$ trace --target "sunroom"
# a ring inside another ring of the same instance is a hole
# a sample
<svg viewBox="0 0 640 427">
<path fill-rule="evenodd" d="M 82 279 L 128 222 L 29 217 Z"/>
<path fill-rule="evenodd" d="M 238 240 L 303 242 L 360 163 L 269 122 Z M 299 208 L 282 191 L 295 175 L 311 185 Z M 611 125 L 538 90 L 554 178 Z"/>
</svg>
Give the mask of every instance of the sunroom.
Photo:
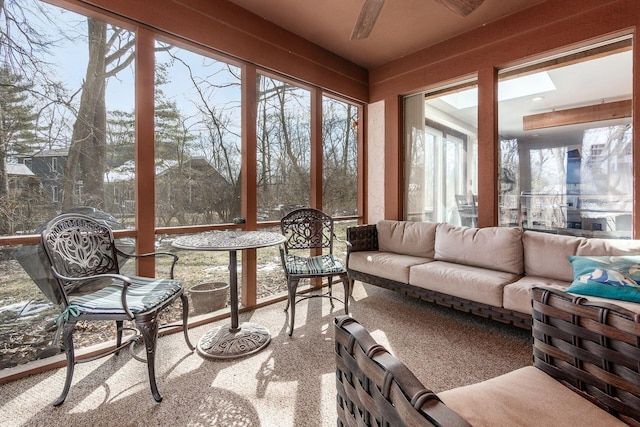
<svg viewBox="0 0 640 427">
<path fill-rule="evenodd" d="M 7 0 L 2 4 L 3 106 L 3 213 L 0 219 L 3 280 L 0 286 L 1 376 L 3 383 L 61 365 L 48 351 L 58 313 L 33 281 L 23 255 L 38 246 L 41 226 L 58 214 L 81 207 L 104 211 L 116 221 L 115 237 L 130 241 L 138 253 L 169 249 L 181 257 L 175 273 L 187 289 L 201 283 L 229 281 L 227 253 L 182 251 L 171 245 L 179 236 L 215 230 L 279 231 L 281 217 L 294 208 L 309 206 L 328 212 L 336 222 L 337 236 L 345 240 L 347 227 L 386 219 L 437 222 L 476 227 L 513 227 L 574 236 L 638 239 L 635 137 L 638 78 L 637 29 L 640 13 L 635 0 L 527 1 L 503 2 L 488 0 L 464 18 L 433 1 L 408 0 L 401 6 L 387 0 L 368 38 L 352 39 L 351 29 L 366 1 L 347 6 L 336 0 L 320 7 L 284 0 L 274 2 L 182 0 L 129 1 L 125 0 Z M 285 302 L 286 284 L 277 247 L 241 250 L 238 262 L 239 300 L 244 312 Z M 126 271 L 149 277 L 165 274 L 169 266 L 143 260 L 126 264 Z M 229 317 L 228 307 L 211 313 L 193 313 L 189 320 L 194 328 Z M 420 13 L 433 14 L 434 26 L 452 25 L 421 41 L 425 31 L 410 32 L 421 23 Z M 22 164 L 34 174 L 26 187 L 8 171 Z M 338 242 L 337 254 L 345 258 L 347 246 Z M 96 341 L 88 338 L 85 346 L 99 352 Z M 107 348 L 114 332 L 108 331 L 102 340 Z M 347 34 L 332 34 L 347 27 Z"/>
</svg>

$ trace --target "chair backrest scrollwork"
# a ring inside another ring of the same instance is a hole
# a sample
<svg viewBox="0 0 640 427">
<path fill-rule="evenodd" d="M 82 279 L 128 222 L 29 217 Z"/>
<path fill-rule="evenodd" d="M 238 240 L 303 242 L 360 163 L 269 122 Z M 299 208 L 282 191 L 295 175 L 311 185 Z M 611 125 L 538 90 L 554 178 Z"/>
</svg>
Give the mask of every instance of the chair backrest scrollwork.
<svg viewBox="0 0 640 427">
<path fill-rule="evenodd" d="M 328 248 L 331 254 L 333 246 L 333 238 L 334 234 L 333 219 L 325 213 L 317 209 L 311 208 L 301 208 L 290 212 L 281 219 L 281 230 L 286 239 L 284 243 L 286 250 Z"/>
<path fill-rule="evenodd" d="M 51 221 L 43 231 L 41 242 L 49 261 L 58 273 L 64 276 L 76 278 L 112 273 L 119 273 L 118 259 L 112 231 L 109 226 L 103 224 L 88 216 L 76 214 L 64 214 Z M 76 282 L 57 280 L 65 294 L 80 289 L 83 284 Z"/>
</svg>

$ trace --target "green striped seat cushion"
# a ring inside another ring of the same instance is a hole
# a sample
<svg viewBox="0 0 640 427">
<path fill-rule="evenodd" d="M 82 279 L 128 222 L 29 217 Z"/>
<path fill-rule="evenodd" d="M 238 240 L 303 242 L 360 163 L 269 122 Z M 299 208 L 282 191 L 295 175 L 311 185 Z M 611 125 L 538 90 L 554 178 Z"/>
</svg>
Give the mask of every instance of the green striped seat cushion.
<svg viewBox="0 0 640 427">
<path fill-rule="evenodd" d="M 343 266 L 331 253 L 313 257 L 302 257 L 290 254 L 288 254 L 285 261 L 287 270 L 290 274 L 299 275 L 321 275 L 329 273 L 342 273 L 346 271 Z"/>
<path fill-rule="evenodd" d="M 182 286 L 179 281 L 170 279 L 159 279 L 134 276 L 130 276 L 132 282 L 127 291 L 127 303 L 130 310 L 134 314 L 143 312 L 158 306 L 180 292 Z M 114 285 L 107 285 L 101 289 L 87 294 L 74 296 L 70 296 L 70 307 L 80 314 L 117 314 L 124 313 L 121 302 L 121 297 L 122 287 Z"/>
</svg>

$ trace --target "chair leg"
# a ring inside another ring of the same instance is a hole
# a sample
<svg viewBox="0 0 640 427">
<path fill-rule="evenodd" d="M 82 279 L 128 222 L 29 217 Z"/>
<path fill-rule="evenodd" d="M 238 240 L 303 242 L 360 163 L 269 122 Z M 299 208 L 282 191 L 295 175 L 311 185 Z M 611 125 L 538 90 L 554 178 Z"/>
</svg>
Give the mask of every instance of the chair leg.
<svg viewBox="0 0 640 427">
<path fill-rule="evenodd" d="M 183 328 L 183 332 L 185 340 L 190 350 L 194 350 L 195 348 L 191 342 L 189 338 L 188 331 L 188 314 L 189 308 L 188 297 L 182 293 L 181 297 L 182 307 Z"/>
<path fill-rule="evenodd" d="M 295 300 L 297 288 L 299 280 L 289 280 L 288 283 L 288 295 L 287 308 L 291 308 L 289 315 L 290 321 L 290 327 L 288 335 L 291 337 L 293 333 L 295 318 L 295 310 L 296 302 Z"/>
<path fill-rule="evenodd" d="M 334 277 L 330 276 L 327 278 L 328 282 L 328 294 L 330 298 L 329 299 L 331 307 L 334 308 L 334 302 L 332 294 L 332 286 L 333 278 Z"/>
<path fill-rule="evenodd" d="M 346 275 L 341 276 L 341 277 L 344 287 L 344 300 L 345 314 L 349 315 L 348 314 L 348 309 L 349 299 L 352 291 L 351 288 L 351 282 L 350 278 Z"/>
<path fill-rule="evenodd" d="M 58 398 L 53 402 L 53 406 L 60 406 L 65 400 L 70 388 L 74 372 L 75 362 L 75 357 L 73 339 L 73 332 L 76 322 L 74 321 L 66 321 L 64 326 L 63 337 L 63 345 L 66 354 L 67 366 L 65 383 L 62 392 Z"/>
<path fill-rule="evenodd" d="M 123 326 L 124 322 L 120 320 L 116 322 L 117 333 L 116 336 L 116 348 L 118 349 L 121 345 L 122 344 Z M 118 355 L 120 351 L 116 351 L 115 354 Z"/>
<path fill-rule="evenodd" d="M 291 304 L 291 298 L 289 295 L 290 281 L 291 280 L 287 279 L 288 291 L 288 296 L 287 301 L 285 306 L 284 311 L 287 312 Z M 295 305 L 295 294 L 293 300 Z"/>
<path fill-rule="evenodd" d="M 158 334 L 158 323 L 156 315 L 151 318 L 140 320 L 136 320 L 136 324 L 143 338 L 146 349 L 146 356 L 150 386 L 152 394 L 157 403 L 162 401 L 162 397 L 158 391 L 155 376 L 155 352 Z"/>
</svg>

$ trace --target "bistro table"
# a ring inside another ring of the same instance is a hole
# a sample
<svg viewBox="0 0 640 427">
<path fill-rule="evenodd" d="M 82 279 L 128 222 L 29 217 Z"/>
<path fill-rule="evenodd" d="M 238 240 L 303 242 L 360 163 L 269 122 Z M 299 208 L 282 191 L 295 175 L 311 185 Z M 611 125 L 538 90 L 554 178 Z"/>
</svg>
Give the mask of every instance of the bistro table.
<svg viewBox="0 0 640 427">
<path fill-rule="evenodd" d="M 197 350 L 203 357 L 215 359 L 225 359 L 245 356 L 259 351 L 269 344 L 271 337 L 269 331 L 264 327 L 256 323 L 246 322 L 239 324 L 238 319 L 237 264 L 237 251 L 278 245 L 284 242 L 285 238 L 282 234 L 271 232 L 236 230 L 238 231 L 210 231 L 192 235 L 181 236 L 174 241 L 172 245 L 178 249 L 209 251 L 229 251 L 229 256 L 231 311 L 231 324 L 215 328 L 204 335 L 200 340 L 197 346 Z"/>
</svg>

